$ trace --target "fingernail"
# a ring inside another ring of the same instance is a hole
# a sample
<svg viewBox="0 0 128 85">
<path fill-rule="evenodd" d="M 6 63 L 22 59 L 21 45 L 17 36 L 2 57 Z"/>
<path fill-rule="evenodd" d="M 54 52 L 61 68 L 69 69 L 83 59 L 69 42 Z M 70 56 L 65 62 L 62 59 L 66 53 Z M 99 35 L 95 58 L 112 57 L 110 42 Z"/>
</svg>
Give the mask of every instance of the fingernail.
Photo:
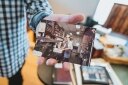
<svg viewBox="0 0 128 85">
<path fill-rule="evenodd" d="M 47 60 L 46 63 L 46 65 L 50 65 L 49 60 Z"/>
<path fill-rule="evenodd" d="M 41 65 L 42 63 L 42 61 L 38 61 L 37 64 Z"/>
</svg>

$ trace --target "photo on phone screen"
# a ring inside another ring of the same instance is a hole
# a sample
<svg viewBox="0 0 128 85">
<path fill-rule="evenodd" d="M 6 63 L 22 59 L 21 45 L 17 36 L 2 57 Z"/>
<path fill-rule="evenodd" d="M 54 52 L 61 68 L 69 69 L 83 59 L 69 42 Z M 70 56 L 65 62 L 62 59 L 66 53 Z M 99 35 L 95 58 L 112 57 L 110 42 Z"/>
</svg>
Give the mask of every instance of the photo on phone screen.
<svg viewBox="0 0 128 85">
<path fill-rule="evenodd" d="M 38 25 L 36 33 L 37 34 L 36 38 L 37 37 L 36 43 L 34 49 L 34 53 L 39 56 L 45 57 L 47 59 L 52 58 L 56 59 L 60 62 L 69 62 L 82 65 L 89 65 L 91 60 L 91 55 L 92 51 L 93 43 L 95 36 L 95 30 L 94 28 L 86 27 L 82 25 L 76 25 L 59 22 L 46 20 L 43 20 L 40 25 Z"/>
</svg>

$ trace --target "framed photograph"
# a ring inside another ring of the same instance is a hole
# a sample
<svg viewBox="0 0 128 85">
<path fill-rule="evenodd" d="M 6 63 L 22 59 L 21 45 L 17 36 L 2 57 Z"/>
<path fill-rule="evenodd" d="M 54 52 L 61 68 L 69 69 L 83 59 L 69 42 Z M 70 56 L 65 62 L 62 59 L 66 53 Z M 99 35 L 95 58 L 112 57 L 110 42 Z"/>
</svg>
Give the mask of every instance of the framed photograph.
<svg viewBox="0 0 128 85">
<path fill-rule="evenodd" d="M 59 22 L 46 20 L 44 20 L 42 21 L 43 27 L 38 28 L 37 32 L 37 40 L 35 45 L 34 52 L 39 56 L 41 56 L 47 58 L 47 59 L 52 58 L 56 59 L 60 62 L 69 62 L 78 64 L 83 65 L 89 65 L 91 60 L 91 55 L 92 51 L 93 43 L 95 36 L 95 29 L 93 28 L 87 27 L 80 25 L 76 25 Z"/>
<path fill-rule="evenodd" d="M 99 66 L 81 66 L 82 81 L 84 85 L 85 84 L 86 85 L 87 84 L 91 85 L 89 84 L 102 85 L 113 85 L 113 83 L 108 73 L 108 72 L 105 67 Z"/>
</svg>

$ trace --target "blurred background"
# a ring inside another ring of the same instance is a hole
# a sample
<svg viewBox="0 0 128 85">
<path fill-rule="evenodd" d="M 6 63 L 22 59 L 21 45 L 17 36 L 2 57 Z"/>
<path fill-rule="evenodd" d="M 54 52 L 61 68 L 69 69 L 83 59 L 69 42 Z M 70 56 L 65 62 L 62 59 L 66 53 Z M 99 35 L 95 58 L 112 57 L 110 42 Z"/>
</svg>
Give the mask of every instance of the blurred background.
<svg viewBox="0 0 128 85">
<path fill-rule="evenodd" d="M 128 85 L 128 52 L 128 4 L 128 0 L 49 0 L 55 14 L 64 14 L 83 13 L 85 16 L 85 20 L 83 23 L 84 26 L 93 27 L 97 29 L 95 38 L 94 43 L 92 55 L 92 65 L 95 66 L 100 66 L 105 67 L 106 70 L 112 83 L 107 85 Z M 63 78 L 71 77 L 71 78 L 67 80 L 56 80 L 62 77 L 60 77 L 60 76 L 68 74 L 62 70 L 62 65 L 60 64 L 54 67 L 46 67 L 45 65 L 39 66 L 37 64 L 37 56 L 33 55 L 33 53 L 32 53 L 35 43 L 35 35 L 31 30 L 27 30 L 30 44 L 30 48 L 29 52 L 27 56 L 25 65 L 23 68 L 22 73 L 24 80 L 24 85 L 52 85 L 57 82 L 59 83 L 55 85 L 64 85 L 65 82 L 66 84 L 67 85 L 86 85 L 86 81 L 83 78 L 83 76 L 87 76 L 92 75 L 91 72 L 92 74 L 93 72 L 93 78 L 95 75 L 95 79 L 97 78 L 96 76 L 98 73 L 97 68 L 88 68 L 92 70 L 90 72 L 85 66 L 86 69 L 82 70 L 80 69 L 81 67 L 76 65 L 71 64 L 71 70 L 76 70 L 74 71 L 70 71 L 67 76 L 64 76 Z M 5 78 L 0 78 L 0 85 L 8 85 L 7 83 L 7 79 Z M 89 74 L 81 74 L 82 71 Z M 64 84 L 60 84 L 61 81 Z M 42 68 L 45 67 L 46 69 Z M 91 81 L 91 78 L 87 78 L 90 79 Z M 104 70 L 103 67 L 102 70 Z M 104 74 L 99 74 L 102 75 Z M 97 81 L 92 81 L 95 82 Z"/>
</svg>

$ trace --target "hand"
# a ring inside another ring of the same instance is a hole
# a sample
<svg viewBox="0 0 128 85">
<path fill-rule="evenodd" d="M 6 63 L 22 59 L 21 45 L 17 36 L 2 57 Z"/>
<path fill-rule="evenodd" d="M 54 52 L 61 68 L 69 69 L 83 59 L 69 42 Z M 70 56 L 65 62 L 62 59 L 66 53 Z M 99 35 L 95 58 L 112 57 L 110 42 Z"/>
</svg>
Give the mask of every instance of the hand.
<svg viewBox="0 0 128 85">
<path fill-rule="evenodd" d="M 53 14 L 43 19 L 48 20 L 50 20 L 60 22 L 64 22 L 70 24 L 76 24 L 81 22 L 85 19 L 84 18 L 83 14 L 74 14 L 70 15 L 58 14 Z M 47 60 L 46 63 L 48 65 L 53 65 L 57 63 L 57 61 L 58 60 L 54 59 L 51 58 Z M 69 70 L 69 63 L 68 62 L 64 62 L 63 65 L 63 67 L 67 70 Z M 40 57 L 38 61 L 39 64 L 41 64 L 45 62 L 45 58 L 44 57 Z"/>
</svg>

